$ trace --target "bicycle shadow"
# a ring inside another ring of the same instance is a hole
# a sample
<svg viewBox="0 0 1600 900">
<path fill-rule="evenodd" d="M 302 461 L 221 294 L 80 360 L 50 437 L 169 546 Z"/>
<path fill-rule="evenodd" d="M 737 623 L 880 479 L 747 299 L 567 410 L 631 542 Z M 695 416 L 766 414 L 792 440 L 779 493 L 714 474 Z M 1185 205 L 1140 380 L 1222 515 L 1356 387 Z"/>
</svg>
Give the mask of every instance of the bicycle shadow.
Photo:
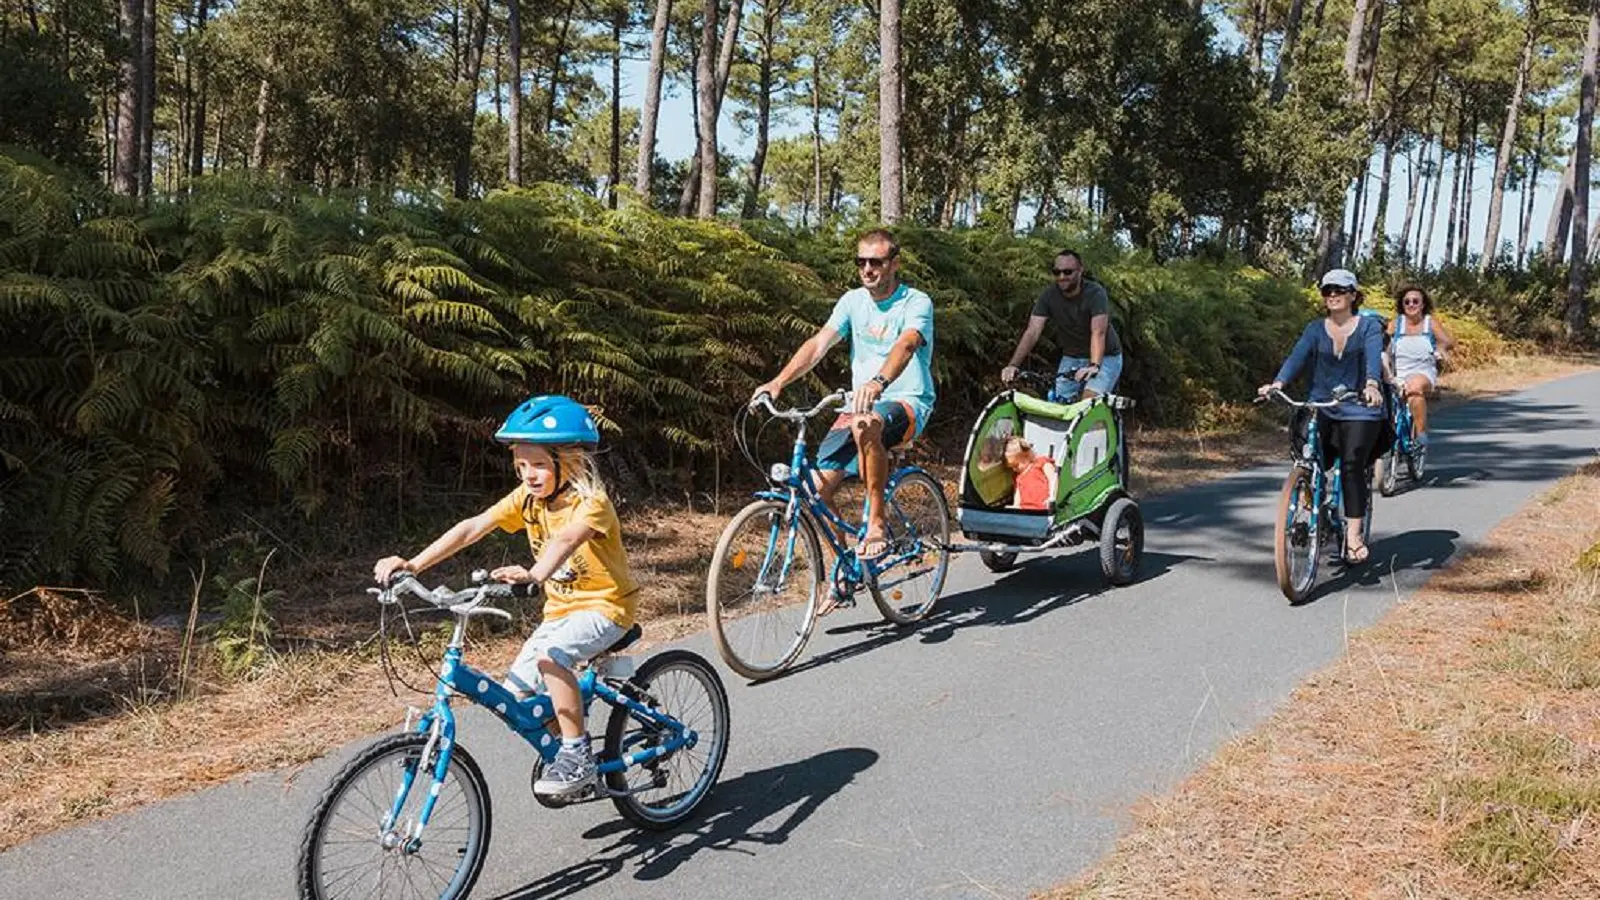
<svg viewBox="0 0 1600 900">
<path fill-rule="evenodd" d="M 497 900 L 548 900 L 572 896 L 622 873 L 635 864 L 634 879 L 648 882 L 665 877 L 702 850 L 734 851 L 754 856 L 759 847 L 780 845 L 824 803 L 879 760 L 877 751 L 855 747 L 829 750 L 806 759 L 745 773 L 731 780 L 719 782 L 696 815 L 695 825 L 668 832 L 639 831 L 620 818 L 593 827 L 582 835 L 587 839 L 617 838 L 589 858 L 497 896 Z M 784 818 L 766 829 L 763 824 L 781 814 Z"/>
<path fill-rule="evenodd" d="M 1441 569 L 1456 556 L 1459 531 L 1445 529 L 1424 529 L 1387 536 L 1371 543 L 1367 562 L 1357 566 L 1344 566 L 1324 562 L 1340 574 L 1315 586 L 1297 606 L 1306 607 L 1328 595 L 1359 586 L 1372 587 L 1381 585 L 1386 577 L 1392 577 L 1403 571 L 1413 570 L 1426 572 Z"/>
<path fill-rule="evenodd" d="M 879 620 L 842 624 L 824 631 L 831 636 L 863 632 L 866 638 L 807 657 L 782 673 L 751 685 L 773 683 L 822 666 L 839 663 L 901 641 L 915 638 L 925 644 L 943 643 L 962 630 L 975 627 L 993 627 L 1024 624 L 1109 592 L 1100 569 L 1097 554 L 1091 549 L 1080 552 L 1022 557 L 1015 569 L 996 575 L 996 580 L 984 586 L 942 596 L 928 618 L 906 627 Z M 1183 562 L 1204 557 L 1144 551 L 1138 584 L 1163 576 Z M 1062 584 L 1088 586 L 1081 590 L 1062 592 Z M 859 601 L 871 606 L 870 598 Z"/>
</svg>

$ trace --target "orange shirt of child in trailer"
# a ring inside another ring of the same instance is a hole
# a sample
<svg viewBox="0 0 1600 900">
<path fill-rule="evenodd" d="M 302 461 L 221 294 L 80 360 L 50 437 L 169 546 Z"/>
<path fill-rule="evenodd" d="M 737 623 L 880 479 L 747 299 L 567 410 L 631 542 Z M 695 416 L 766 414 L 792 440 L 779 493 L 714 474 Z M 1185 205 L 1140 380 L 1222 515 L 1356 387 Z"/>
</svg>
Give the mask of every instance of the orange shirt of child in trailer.
<svg viewBox="0 0 1600 900">
<path fill-rule="evenodd" d="M 1015 475 L 1015 492 L 1012 506 L 1021 509 L 1047 509 L 1056 491 L 1058 476 L 1057 468 L 1052 460 L 1038 455 L 1027 441 L 1019 437 L 1013 437 L 1007 443 L 1005 449 L 1005 461 L 1007 466 Z"/>
</svg>

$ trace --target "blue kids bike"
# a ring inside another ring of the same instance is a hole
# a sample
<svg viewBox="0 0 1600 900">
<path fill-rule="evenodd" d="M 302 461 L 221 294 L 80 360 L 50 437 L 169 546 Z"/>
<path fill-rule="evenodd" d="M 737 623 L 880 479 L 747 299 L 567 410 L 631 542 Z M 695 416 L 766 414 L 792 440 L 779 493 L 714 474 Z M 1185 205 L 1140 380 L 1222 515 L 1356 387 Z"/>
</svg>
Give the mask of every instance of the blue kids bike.
<svg viewBox="0 0 1600 900">
<path fill-rule="evenodd" d="M 512 616 L 485 603 L 514 596 L 523 586 L 487 583 L 487 572 L 473 574 L 475 586 L 464 590 L 426 589 L 408 573 L 378 591 L 386 668 L 389 627 L 396 621 L 410 623 L 401 599 L 408 595 L 456 617 L 437 676 L 432 707 L 404 732 L 375 741 L 341 769 L 321 797 L 301 841 L 297 889 L 302 900 L 325 900 L 350 896 L 415 900 L 466 897 L 479 877 L 488 851 L 491 821 L 489 788 L 479 765 L 459 742 L 451 698 L 461 698 L 489 709 L 537 751 L 531 782 L 556 755 L 560 743 L 552 701 L 542 692 L 520 702 L 495 679 L 461 660 L 468 623 L 474 616 Z M 728 747 L 729 712 L 726 691 L 714 668 L 699 655 L 678 648 L 653 656 L 631 672 L 632 660 L 615 655 L 640 637 L 637 624 L 606 653 L 589 662 L 578 678 L 586 721 L 593 699 L 609 706 L 596 780 L 574 796 L 554 800 L 534 794 L 541 804 L 553 808 L 607 797 L 627 821 L 646 829 L 668 829 L 690 816 L 718 780 Z"/>
<path fill-rule="evenodd" d="M 1325 543 L 1334 543 L 1333 561 L 1343 562 L 1345 549 L 1342 486 L 1342 478 L 1339 464 L 1324 470 L 1322 463 L 1322 443 L 1316 410 L 1333 407 L 1354 396 L 1353 392 L 1335 388 L 1334 399 L 1326 402 L 1295 401 L 1279 389 L 1266 395 L 1302 412 L 1305 422 L 1302 440 L 1296 428 L 1292 446 L 1292 466 L 1281 489 L 1274 538 L 1274 559 L 1278 586 L 1285 597 L 1294 605 L 1304 601 L 1315 583 L 1320 554 Z M 1370 508 L 1362 524 L 1363 542 L 1369 541 L 1373 516 Z M 1365 476 L 1370 480 L 1373 472 L 1369 466 Z"/>
<path fill-rule="evenodd" d="M 893 467 L 885 487 L 889 550 L 875 559 L 861 559 L 854 549 L 865 534 L 865 525 L 848 522 L 821 500 L 813 479 L 814 467 L 806 446 L 807 420 L 845 405 L 849 392 L 839 389 L 808 409 L 777 410 L 765 394 L 758 401 L 775 419 L 793 423 L 795 435 L 789 462 L 762 466 L 748 433 L 750 407 L 742 408 L 736 419 L 735 439 L 746 460 L 769 480 L 769 486 L 734 516 L 718 540 L 710 566 L 706 598 L 710 628 L 723 660 L 738 674 L 756 681 L 783 672 L 796 660 L 811 635 L 817 617 L 835 607 L 853 605 L 855 596 L 865 588 L 886 620 L 909 625 L 929 615 L 940 595 L 947 572 L 950 549 L 950 512 L 942 486 L 929 474 L 917 466 Z M 820 541 L 825 540 L 834 553 L 833 565 L 827 568 Z"/>
<path fill-rule="evenodd" d="M 1413 435 L 1414 420 L 1403 394 L 1404 388 L 1402 383 L 1395 381 L 1392 387 L 1396 399 L 1392 421 L 1395 437 L 1390 451 L 1378 460 L 1375 466 L 1375 479 L 1382 496 L 1392 496 L 1397 490 L 1400 462 L 1404 462 L 1408 478 L 1414 484 L 1420 484 L 1424 476 L 1426 466 L 1427 444 Z"/>
</svg>

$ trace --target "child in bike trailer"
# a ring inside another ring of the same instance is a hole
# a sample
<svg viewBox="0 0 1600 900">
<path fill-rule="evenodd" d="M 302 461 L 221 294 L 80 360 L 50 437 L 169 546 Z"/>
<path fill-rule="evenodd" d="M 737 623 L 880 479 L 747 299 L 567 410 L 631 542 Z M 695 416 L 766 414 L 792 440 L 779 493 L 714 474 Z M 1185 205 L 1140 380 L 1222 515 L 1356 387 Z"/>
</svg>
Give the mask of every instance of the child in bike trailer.
<svg viewBox="0 0 1600 900">
<path fill-rule="evenodd" d="M 637 585 L 631 577 L 621 540 L 619 519 L 599 479 L 591 453 L 600 438 L 592 416 L 581 405 L 564 396 L 537 396 L 516 407 L 494 437 L 509 446 L 519 485 L 487 510 L 456 524 L 413 558 L 388 557 L 375 564 L 374 575 L 381 584 L 398 572 L 421 573 L 498 529 L 507 532 L 526 531 L 533 557 L 532 567 L 513 565 L 495 569 L 490 576 L 501 583 L 541 583 L 545 594 L 543 619 L 514 661 L 504 684 L 522 700 L 532 696 L 542 683 L 549 691 L 562 739 L 562 748 L 534 785 L 540 796 L 563 797 L 579 791 L 595 777 L 596 767 L 585 728 L 574 667 L 609 649 L 633 625 L 637 609 Z"/>
<path fill-rule="evenodd" d="M 1013 508 L 1046 510 L 1058 484 L 1058 473 L 1054 462 L 1048 458 L 1039 456 L 1028 441 L 1020 437 L 1011 437 L 1006 444 L 1004 455 L 1006 465 L 1015 474 Z"/>
</svg>

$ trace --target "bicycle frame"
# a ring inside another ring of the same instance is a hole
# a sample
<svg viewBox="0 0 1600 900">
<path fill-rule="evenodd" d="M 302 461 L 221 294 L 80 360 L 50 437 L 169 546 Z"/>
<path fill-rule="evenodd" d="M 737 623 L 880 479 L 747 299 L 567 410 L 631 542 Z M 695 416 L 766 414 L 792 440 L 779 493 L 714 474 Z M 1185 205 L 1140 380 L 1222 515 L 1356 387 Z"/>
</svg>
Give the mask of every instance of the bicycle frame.
<svg viewBox="0 0 1600 900">
<path fill-rule="evenodd" d="M 1318 417 L 1314 412 L 1308 417 L 1307 436 L 1301 454 L 1294 459 L 1293 465 L 1310 470 L 1312 487 L 1312 508 L 1320 512 L 1327 511 L 1329 525 L 1339 535 L 1343 526 L 1342 474 L 1340 465 L 1325 469 L 1322 464 L 1322 447 Z M 1291 507 L 1289 520 L 1284 523 L 1286 527 L 1292 523 L 1294 511 Z M 1320 515 L 1314 527 L 1320 526 Z"/>
<path fill-rule="evenodd" d="M 781 473 L 774 468 L 768 475 L 778 488 L 756 491 L 754 496 L 786 503 L 785 521 L 790 522 L 798 515 L 808 515 L 812 521 L 826 526 L 817 529 L 834 553 L 835 560 L 831 577 L 835 584 L 843 577 L 851 583 L 858 584 L 914 557 L 913 553 L 889 554 L 864 563 L 839 535 L 865 536 L 865 526 L 853 527 L 822 500 L 814 481 L 815 468 L 807 454 L 806 419 L 795 421 L 796 433 L 788 466 Z M 891 472 L 884 487 L 885 502 L 898 482 L 911 473 L 922 471 L 918 466 L 906 466 Z M 794 555 L 795 530 L 788 530 L 788 545 L 784 549 L 780 584 L 789 575 L 787 568 Z M 758 575 L 758 583 L 765 583 L 775 548 L 770 542 L 762 568 Z M 868 498 L 863 501 L 863 522 L 866 517 Z M 768 540 L 775 543 L 777 536 L 774 531 Z"/>
<path fill-rule="evenodd" d="M 554 714 L 553 703 L 545 692 L 521 702 L 494 678 L 462 661 L 464 631 L 471 612 L 457 612 L 457 621 L 437 677 L 432 707 L 420 717 L 414 731 L 431 735 L 421 758 L 427 760 L 435 747 L 439 747 L 431 778 L 434 787 L 425 799 L 408 841 L 419 841 L 431 816 L 456 743 L 456 720 L 450 699 L 453 692 L 491 711 L 538 752 L 546 764 L 555 759 L 560 743 L 544 725 Z M 693 747 L 700 736 L 672 717 L 656 711 L 610 686 L 591 666 L 579 674 L 580 703 L 587 720 L 591 705 L 596 698 L 611 706 L 627 709 L 636 719 L 665 730 L 671 737 L 658 746 L 597 763 L 600 776 L 642 765 L 686 747 Z M 414 784 L 418 769 L 406 770 L 383 825 L 384 833 L 392 830 Z"/>
</svg>

